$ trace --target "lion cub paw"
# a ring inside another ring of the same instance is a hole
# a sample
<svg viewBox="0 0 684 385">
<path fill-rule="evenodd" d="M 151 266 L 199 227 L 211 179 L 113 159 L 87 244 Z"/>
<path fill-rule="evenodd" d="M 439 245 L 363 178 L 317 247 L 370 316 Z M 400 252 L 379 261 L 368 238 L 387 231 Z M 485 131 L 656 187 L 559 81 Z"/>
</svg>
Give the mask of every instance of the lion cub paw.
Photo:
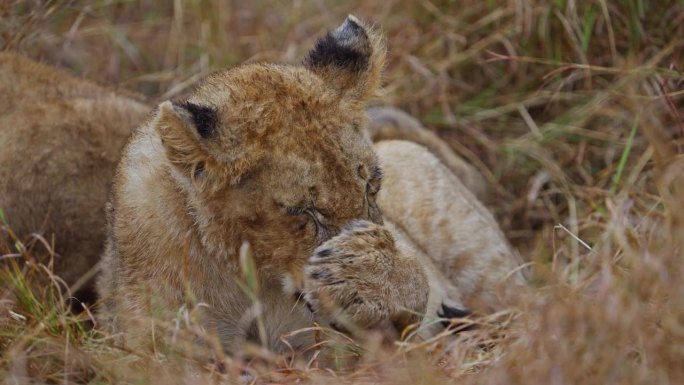
<svg viewBox="0 0 684 385">
<path fill-rule="evenodd" d="M 366 221 L 354 221 L 345 227 L 341 233 L 318 247 L 310 258 L 305 269 L 304 286 L 305 298 L 309 307 L 319 319 L 327 319 L 333 326 L 340 325 L 364 328 L 373 328 L 390 321 L 396 306 L 395 291 L 390 280 L 390 276 L 395 267 L 397 249 L 393 238 L 389 231 L 382 226 Z"/>
</svg>

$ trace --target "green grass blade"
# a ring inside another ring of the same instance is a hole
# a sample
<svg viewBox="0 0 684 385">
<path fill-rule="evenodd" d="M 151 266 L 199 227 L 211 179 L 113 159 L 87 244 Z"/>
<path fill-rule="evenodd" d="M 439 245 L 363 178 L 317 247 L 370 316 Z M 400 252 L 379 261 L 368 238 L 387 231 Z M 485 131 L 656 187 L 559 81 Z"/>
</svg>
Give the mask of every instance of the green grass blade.
<svg viewBox="0 0 684 385">
<path fill-rule="evenodd" d="M 617 187 L 620 181 L 632 147 L 634 138 L 637 130 L 638 124 L 636 120 L 631 129 L 625 148 L 623 149 L 617 169 L 612 179 L 612 184 L 610 190 L 611 195 L 614 195 L 617 190 Z"/>
</svg>

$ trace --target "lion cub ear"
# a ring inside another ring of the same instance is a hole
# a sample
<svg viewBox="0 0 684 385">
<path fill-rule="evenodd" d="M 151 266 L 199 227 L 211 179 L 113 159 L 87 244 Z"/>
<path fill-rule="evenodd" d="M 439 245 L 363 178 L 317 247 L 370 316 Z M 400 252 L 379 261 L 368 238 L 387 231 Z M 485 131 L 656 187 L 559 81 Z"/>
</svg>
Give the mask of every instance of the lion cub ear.
<svg viewBox="0 0 684 385">
<path fill-rule="evenodd" d="M 161 138 L 169 160 L 192 179 L 204 172 L 208 162 L 212 164 L 207 148 L 206 141 L 211 140 L 216 134 L 218 119 L 217 111 L 214 107 L 201 105 L 189 102 L 175 102 L 165 101 L 159 105 L 159 110 L 154 126 Z"/>
<path fill-rule="evenodd" d="M 382 71 L 384 67 L 386 52 L 385 44 L 380 34 L 371 28 L 366 26 L 353 15 L 349 15 L 342 25 L 319 40 L 304 62 L 305 67 L 317 74 L 321 77 L 344 97 L 352 101 L 363 103 L 370 97 L 375 96 L 380 84 Z"/>
</svg>

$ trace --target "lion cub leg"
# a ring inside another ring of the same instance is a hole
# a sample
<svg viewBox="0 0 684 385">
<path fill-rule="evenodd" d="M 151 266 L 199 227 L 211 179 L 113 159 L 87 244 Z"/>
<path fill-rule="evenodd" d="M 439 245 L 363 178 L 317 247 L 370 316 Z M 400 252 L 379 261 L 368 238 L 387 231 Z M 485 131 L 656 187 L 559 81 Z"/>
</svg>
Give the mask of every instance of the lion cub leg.
<svg viewBox="0 0 684 385">
<path fill-rule="evenodd" d="M 436 273 L 440 281 L 457 289 L 457 301 L 464 301 L 468 308 L 478 311 L 487 312 L 499 310 L 527 284 L 521 270 L 521 258 L 509 244 L 492 215 L 450 170 L 435 156 L 424 147 L 411 142 L 391 140 L 378 142 L 375 146 L 383 173 L 382 187 L 377 196 L 377 202 L 384 219 L 395 225 L 428 258 L 423 260 L 425 269 Z M 446 293 L 453 291 L 445 289 Z"/>
<path fill-rule="evenodd" d="M 412 324 L 433 324 L 437 316 L 447 308 L 457 310 L 457 314 L 468 314 L 458 300 L 460 294 L 436 270 L 427 256 L 415 247 L 411 241 L 393 224 L 380 225 L 366 221 L 354 221 L 345 227 L 340 234 L 329 240 L 315 250 L 305 270 L 304 292 L 307 303 L 319 321 L 328 322 L 334 327 L 342 327 L 347 330 L 380 328 L 385 330 L 390 327 L 400 331 Z M 448 298 L 450 302 L 446 306 L 444 300 Z M 423 317 L 430 313 L 433 317 Z"/>
<path fill-rule="evenodd" d="M 393 325 L 399 329 L 420 321 L 422 334 L 427 335 L 443 330 L 439 321 L 442 317 L 459 318 L 468 314 L 470 309 L 486 312 L 500 309 L 509 295 L 516 294 L 525 283 L 518 254 L 511 248 L 491 214 L 444 164 L 424 147 L 408 141 L 381 141 L 375 145 L 384 175 L 377 202 L 385 220 L 384 226 L 363 221 L 352 222 L 338 235 L 321 245 L 310 258 L 305 273 L 305 297 L 318 319 L 327 318 L 360 328 L 371 328 Z"/>
</svg>

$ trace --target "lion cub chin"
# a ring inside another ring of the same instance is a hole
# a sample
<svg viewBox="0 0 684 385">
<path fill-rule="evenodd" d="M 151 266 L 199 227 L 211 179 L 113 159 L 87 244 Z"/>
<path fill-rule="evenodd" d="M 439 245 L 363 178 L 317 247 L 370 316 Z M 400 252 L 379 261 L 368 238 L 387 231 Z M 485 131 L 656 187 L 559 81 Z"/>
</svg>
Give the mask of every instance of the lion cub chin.
<svg viewBox="0 0 684 385">
<path fill-rule="evenodd" d="M 146 344 L 167 325 L 172 325 L 178 309 L 189 303 L 204 303 L 200 321 L 205 329 L 217 335 L 227 350 L 244 340 L 260 341 L 275 350 L 303 348 L 314 343 L 312 333 L 298 333 L 284 345 L 281 336 L 319 321 L 344 323 L 344 329 L 401 328 L 455 309 L 462 315 L 464 296 L 477 292 L 472 285 L 485 270 L 481 269 L 445 275 L 439 268 L 456 269 L 464 238 L 480 229 L 469 227 L 465 233 L 451 235 L 442 248 L 427 248 L 410 235 L 413 217 L 424 222 L 432 219 L 416 214 L 422 206 L 412 199 L 413 209 L 387 195 L 404 194 L 401 171 L 392 168 L 395 151 L 378 149 L 379 157 L 366 132 L 365 102 L 377 93 L 386 51 L 381 35 L 350 15 L 340 27 L 321 38 L 302 65 L 249 64 L 213 74 L 203 81 L 187 100 L 161 103 L 154 114 L 133 135 L 125 149 L 115 177 L 108 213 L 108 236 L 98 288 L 103 302 L 99 318 L 124 334 L 128 344 Z M 437 168 L 409 174 L 412 182 L 423 174 L 446 181 L 427 179 L 425 186 L 413 186 L 420 195 L 428 187 L 428 198 L 458 196 L 464 188 L 453 174 L 420 146 L 389 142 L 392 149 L 409 151 L 398 157 L 418 157 L 415 166 Z M 486 220 L 468 222 L 468 226 L 494 227 L 474 237 L 504 246 L 482 253 L 482 260 L 514 260 L 491 217 L 471 194 L 455 203 L 426 201 L 426 208 L 444 206 L 439 220 L 450 214 L 484 216 Z M 386 186 L 381 191 L 382 167 L 386 167 L 398 188 Z M 415 232 L 428 242 L 439 241 L 427 227 Z M 383 224 L 381 199 L 395 218 Z M 458 217 L 440 224 L 450 227 Z M 504 262 L 501 272 L 515 265 Z"/>
</svg>

